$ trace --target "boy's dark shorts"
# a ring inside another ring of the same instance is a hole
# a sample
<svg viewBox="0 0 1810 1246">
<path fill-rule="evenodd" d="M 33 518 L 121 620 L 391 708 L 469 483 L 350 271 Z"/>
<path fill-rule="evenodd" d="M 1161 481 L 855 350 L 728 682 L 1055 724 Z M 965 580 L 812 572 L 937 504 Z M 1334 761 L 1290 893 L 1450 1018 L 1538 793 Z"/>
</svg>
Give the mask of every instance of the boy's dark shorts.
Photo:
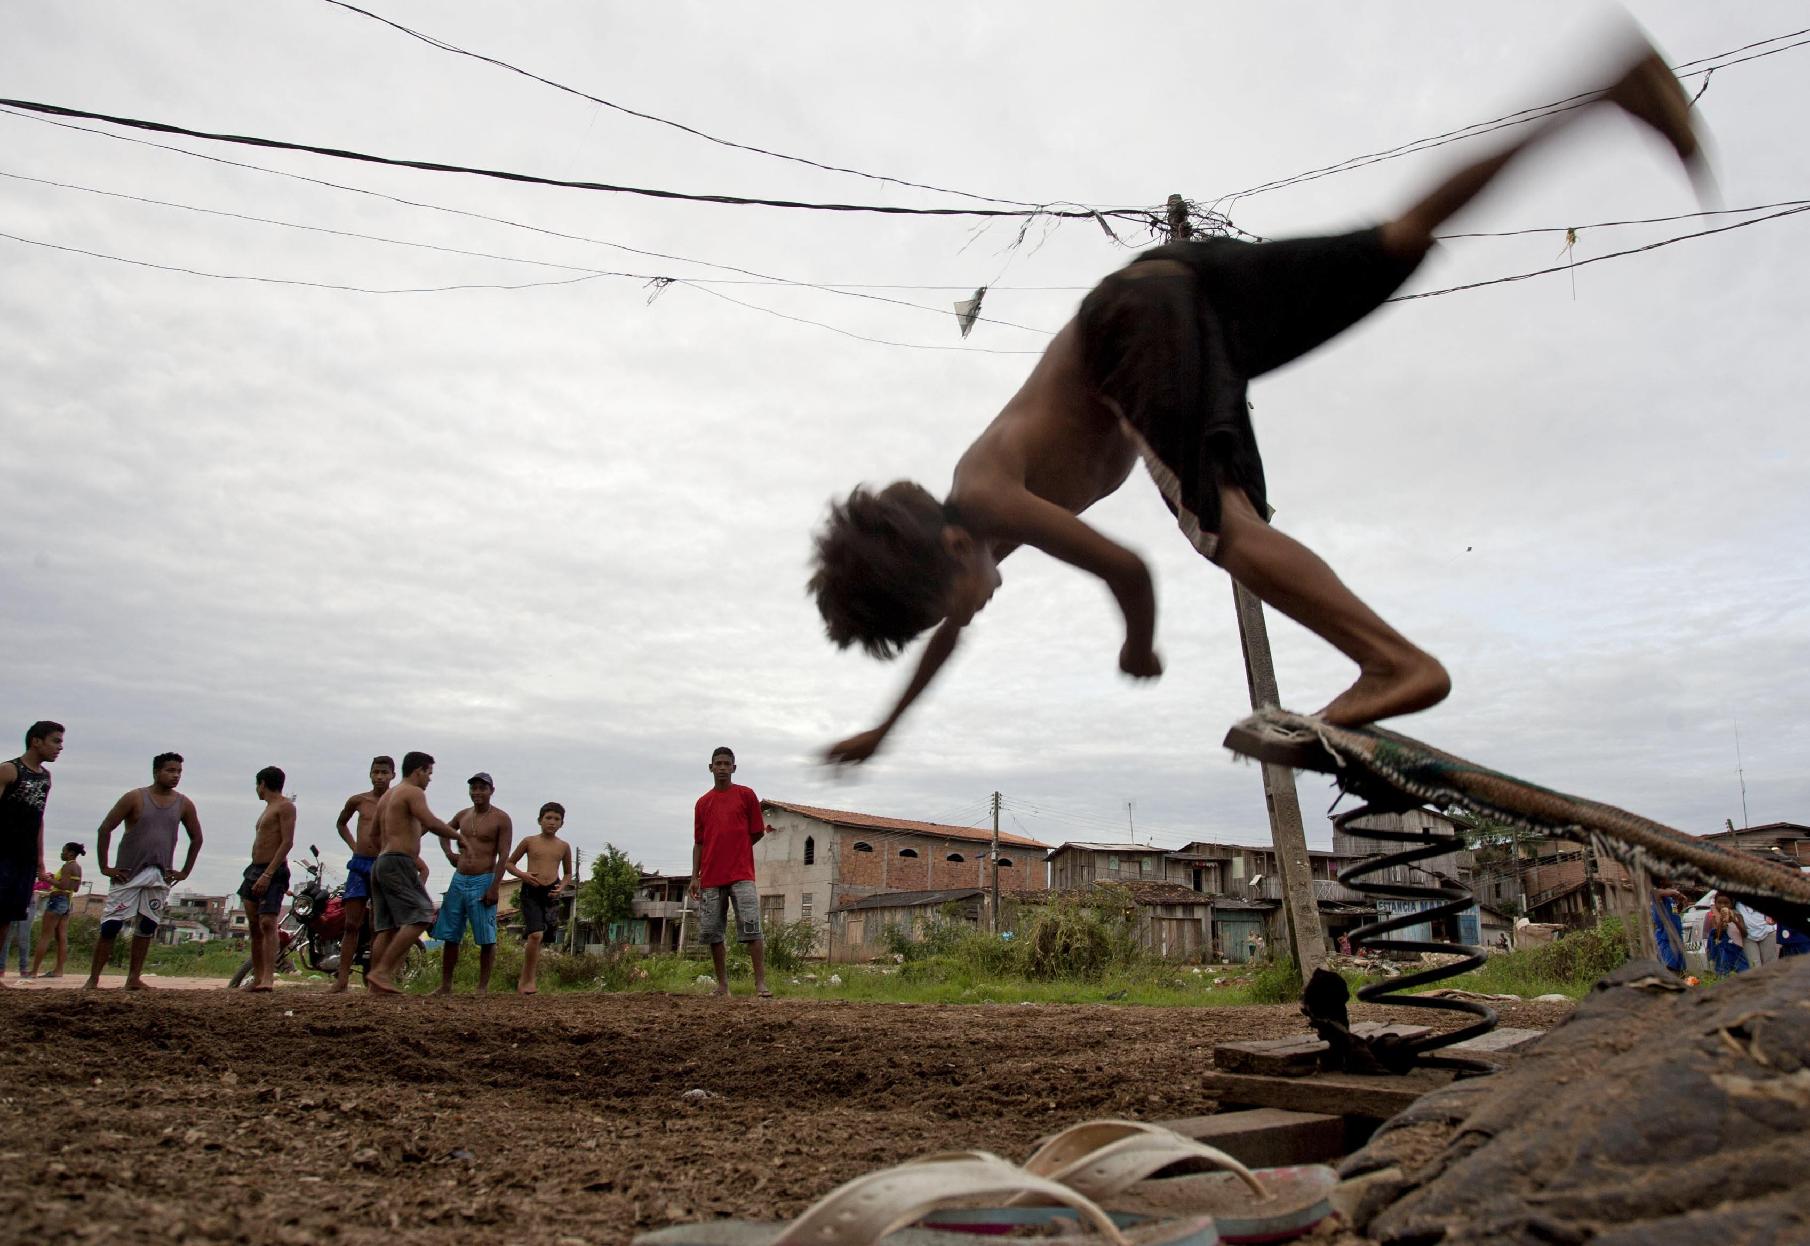
<svg viewBox="0 0 1810 1246">
<path fill-rule="evenodd" d="M 1303 355 L 1356 323 L 1386 300 L 1418 266 L 1419 258 L 1393 255 L 1384 249 L 1375 228 L 1342 235 L 1251 244 L 1223 237 L 1169 244 L 1140 254 L 1130 265 L 1105 279 L 1084 300 L 1077 317 L 1087 382 L 1096 393 L 1117 403 L 1162 494 L 1192 543 L 1207 557 L 1214 556 L 1220 522 L 1220 489 L 1229 485 L 1241 488 L 1261 517 L 1270 514 L 1261 459 L 1249 414 L 1248 381 Z"/>
<path fill-rule="evenodd" d="M 551 887 L 540 887 L 524 884 L 520 891 L 520 909 L 524 924 L 524 934 L 529 935 L 546 932 L 553 924 L 554 901 Z"/>
<path fill-rule="evenodd" d="M 434 903 L 421 880 L 413 856 L 405 853 L 383 853 L 378 856 L 372 866 L 372 928 L 375 933 L 412 925 L 427 926 L 434 920 Z"/>
<path fill-rule="evenodd" d="M 252 889 L 266 869 L 266 864 L 254 863 L 246 867 L 238 895 L 247 907 L 255 907 L 259 915 L 275 915 L 280 913 L 288 888 L 291 875 L 286 863 L 273 873 L 268 886 L 261 897 L 254 895 Z"/>
</svg>

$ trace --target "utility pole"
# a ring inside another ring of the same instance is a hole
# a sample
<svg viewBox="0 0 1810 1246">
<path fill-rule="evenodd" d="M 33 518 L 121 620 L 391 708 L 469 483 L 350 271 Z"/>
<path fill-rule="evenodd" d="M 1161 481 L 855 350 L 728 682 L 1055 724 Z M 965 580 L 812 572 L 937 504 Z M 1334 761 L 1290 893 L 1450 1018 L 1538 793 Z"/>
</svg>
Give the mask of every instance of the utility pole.
<svg viewBox="0 0 1810 1246">
<path fill-rule="evenodd" d="M 1289 767 L 1261 763 L 1267 809 L 1281 876 L 1285 917 L 1295 959 L 1304 979 L 1326 962 L 1325 941 L 1317 907 L 1294 775 Z M 1233 580 L 1233 591 L 1252 710 L 1279 705 L 1279 696 L 1261 602 L 1248 589 Z M 1174 193 L 1167 200 L 1169 241 L 1185 241 L 1192 236 L 1186 199 Z"/>
<path fill-rule="evenodd" d="M 990 858 L 991 878 L 990 882 L 991 900 L 991 931 L 996 937 L 999 932 L 999 912 L 1000 900 L 999 877 L 999 818 L 1001 803 L 1001 794 L 996 790 L 991 796 L 992 838 Z"/>
<path fill-rule="evenodd" d="M 578 887 L 582 885 L 582 872 L 583 850 L 574 847 L 574 868 L 573 875 L 575 884 L 570 903 L 571 907 L 568 922 L 567 932 L 568 952 L 575 952 L 577 947 L 578 895 Z"/>
</svg>

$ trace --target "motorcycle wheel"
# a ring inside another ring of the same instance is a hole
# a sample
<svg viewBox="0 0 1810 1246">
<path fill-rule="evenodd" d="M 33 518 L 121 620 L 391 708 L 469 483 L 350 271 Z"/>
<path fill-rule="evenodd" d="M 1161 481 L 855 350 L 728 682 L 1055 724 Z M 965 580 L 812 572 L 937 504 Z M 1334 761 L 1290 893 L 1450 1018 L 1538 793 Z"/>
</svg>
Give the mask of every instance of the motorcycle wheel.
<svg viewBox="0 0 1810 1246">
<path fill-rule="evenodd" d="M 229 989 L 239 989 L 253 974 L 253 961 L 248 957 L 229 980 Z"/>
<path fill-rule="evenodd" d="M 396 985 L 405 988 L 421 975 L 427 966 L 428 959 L 427 953 L 419 941 L 410 949 L 396 973 Z"/>
</svg>

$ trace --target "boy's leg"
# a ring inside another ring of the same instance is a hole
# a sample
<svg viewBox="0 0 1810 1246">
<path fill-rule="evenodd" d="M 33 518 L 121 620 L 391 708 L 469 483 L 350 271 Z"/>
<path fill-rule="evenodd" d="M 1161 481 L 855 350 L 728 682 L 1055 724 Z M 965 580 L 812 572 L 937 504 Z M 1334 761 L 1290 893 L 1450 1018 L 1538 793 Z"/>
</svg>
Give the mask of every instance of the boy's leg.
<svg viewBox="0 0 1810 1246">
<path fill-rule="evenodd" d="M 143 967 L 157 927 L 141 917 L 131 945 L 127 978 L 124 984 L 124 990 L 147 990 L 151 989 L 142 979 Z"/>
<path fill-rule="evenodd" d="M 96 989 L 103 969 L 110 960 L 116 936 L 123 923 L 116 920 L 101 922 L 93 952 L 90 974 L 85 985 L 87 989 Z"/>
<path fill-rule="evenodd" d="M 439 995 L 450 995 L 453 990 L 453 981 L 462 945 L 462 931 L 458 940 L 442 940 L 442 973 L 441 984 L 433 994 Z"/>
<path fill-rule="evenodd" d="M 339 963 L 336 971 L 334 984 L 329 988 L 329 993 L 345 993 L 349 988 L 349 980 L 357 955 L 366 907 L 366 901 L 362 899 L 342 900 L 343 929 Z"/>
<path fill-rule="evenodd" d="M 367 991 L 380 994 L 399 994 L 393 978 L 394 973 L 422 933 L 427 928 L 425 923 L 405 925 L 391 932 L 391 937 L 383 952 L 381 960 L 374 959 L 372 967 L 366 978 Z"/>
<path fill-rule="evenodd" d="M 1361 675 L 1353 685 L 1319 712 L 1334 725 L 1355 726 L 1424 708 L 1443 700 L 1450 688 L 1449 678 L 1439 662 L 1404 638 L 1352 593 L 1323 560 L 1292 538 L 1261 521 L 1242 490 L 1228 487 L 1221 491 L 1221 525 L 1215 561 L 1257 597 L 1327 640 L 1359 665 Z"/>
<path fill-rule="evenodd" d="M 537 931 L 527 936 L 524 946 L 523 964 L 518 983 L 518 994 L 535 994 L 537 990 L 537 978 L 538 958 L 544 937 L 543 932 Z"/>
<path fill-rule="evenodd" d="M 726 946 L 724 942 L 718 941 L 710 945 L 714 971 L 717 984 L 714 993 L 718 996 L 726 996 L 730 993 L 726 965 Z"/>
<path fill-rule="evenodd" d="M 250 982 L 246 985 L 246 989 L 255 989 L 263 979 L 263 933 L 255 900 L 248 899 L 244 901 L 243 907 L 247 920 L 247 933 L 250 944 L 250 955 L 252 970 Z"/>
<path fill-rule="evenodd" d="M 487 993 L 492 972 L 494 967 L 496 951 L 496 947 L 494 943 L 479 945 L 480 970 L 477 990 L 479 994 Z"/>
<path fill-rule="evenodd" d="M 258 981 L 260 990 L 274 990 L 274 980 L 275 964 L 280 944 L 277 928 L 277 914 L 259 913 L 256 920 L 257 928 L 262 932 L 263 954 L 263 961 Z"/>
<path fill-rule="evenodd" d="M 1381 227 L 1383 245 L 1396 254 L 1414 258 L 1430 248 L 1435 230 L 1492 182 L 1508 164 L 1527 149 L 1577 119 L 1575 110 L 1546 117 L 1497 153 L 1473 163 L 1450 175 L 1407 211 Z M 1612 104 L 1662 135 L 1695 177 L 1702 172 L 1702 148 L 1692 125 L 1689 101 L 1679 83 L 1651 45 L 1641 44 L 1639 54 L 1609 89 L 1588 104 Z"/>
</svg>

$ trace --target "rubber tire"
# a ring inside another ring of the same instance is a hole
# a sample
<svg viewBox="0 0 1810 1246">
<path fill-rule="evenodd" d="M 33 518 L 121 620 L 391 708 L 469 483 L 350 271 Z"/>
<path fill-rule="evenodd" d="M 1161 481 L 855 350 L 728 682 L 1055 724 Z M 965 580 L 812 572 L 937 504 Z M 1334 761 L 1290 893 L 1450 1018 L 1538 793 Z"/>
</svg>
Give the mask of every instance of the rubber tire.
<svg viewBox="0 0 1810 1246">
<path fill-rule="evenodd" d="M 229 989 L 239 989 L 246 980 L 251 977 L 253 970 L 253 961 L 248 957 L 246 960 L 230 979 L 229 984 Z"/>
</svg>

